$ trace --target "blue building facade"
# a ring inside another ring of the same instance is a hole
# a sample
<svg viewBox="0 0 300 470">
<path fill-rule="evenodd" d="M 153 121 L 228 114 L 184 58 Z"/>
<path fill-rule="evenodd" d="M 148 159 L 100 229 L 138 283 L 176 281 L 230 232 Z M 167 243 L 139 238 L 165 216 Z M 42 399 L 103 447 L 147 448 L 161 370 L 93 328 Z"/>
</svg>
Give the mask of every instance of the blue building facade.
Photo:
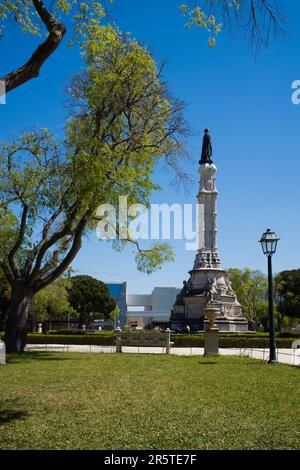
<svg viewBox="0 0 300 470">
<path fill-rule="evenodd" d="M 125 327 L 127 319 L 127 303 L 126 299 L 127 293 L 127 283 L 125 282 L 123 283 L 106 283 L 106 285 L 109 290 L 111 295 L 115 300 L 119 308 L 120 312 L 120 314 L 117 320 L 116 325 L 116 326 L 121 328 L 122 329 Z"/>
</svg>

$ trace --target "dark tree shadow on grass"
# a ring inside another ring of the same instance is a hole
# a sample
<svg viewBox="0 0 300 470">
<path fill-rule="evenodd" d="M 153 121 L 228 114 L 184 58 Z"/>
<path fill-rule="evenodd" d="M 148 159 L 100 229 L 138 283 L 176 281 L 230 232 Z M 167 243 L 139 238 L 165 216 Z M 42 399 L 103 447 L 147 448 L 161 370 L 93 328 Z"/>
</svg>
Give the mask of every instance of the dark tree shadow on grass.
<svg viewBox="0 0 300 470">
<path fill-rule="evenodd" d="M 19 399 L 14 399 L 16 400 L 6 400 L 0 404 L 0 426 L 11 422 L 17 420 L 23 419 L 30 415 L 27 411 L 23 411 L 17 408 L 20 406 Z"/>
<path fill-rule="evenodd" d="M 199 362 L 199 365 L 216 365 L 220 364 L 220 363 L 212 361 L 208 361 L 206 362 Z"/>
<path fill-rule="evenodd" d="M 21 354 L 7 354 L 7 364 L 20 363 L 20 362 L 37 360 L 54 361 L 67 361 L 71 359 L 68 357 L 63 357 L 62 355 L 58 356 L 55 356 L 55 354 L 63 354 L 59 352 L 41 352 L 35 351 L 37 352 L 25 352 Z"/>
<path fill-rule="evenodd" d="M 214 361 L 208 361 L 204 362 L 200 362 L 197 364 L 202 365 L 225 365 L 223 366 L 230 365 L 238 365 L 237 361 L 228 361 L 224 362 Z M 253 362 L 243 362 L 239 365 L 256 366 L 261 366 L 265 364 L 267 364 L 267 362 L 262 360 L 257 359 L 253 359 Z"/>
</svg>

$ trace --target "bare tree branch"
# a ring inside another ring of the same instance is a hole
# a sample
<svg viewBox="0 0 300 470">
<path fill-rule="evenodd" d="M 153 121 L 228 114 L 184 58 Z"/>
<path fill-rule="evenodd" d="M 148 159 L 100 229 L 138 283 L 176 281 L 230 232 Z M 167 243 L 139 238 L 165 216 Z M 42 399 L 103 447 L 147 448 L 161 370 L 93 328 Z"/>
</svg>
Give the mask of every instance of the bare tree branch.
<svg viewBox="0 0 300 470">
<path fill-rule="evenodd" d="M 30 58 L 24 65 L 4 76 L 0 79 L 5 83 L 7 93 L 39 75 L 40 69 L 45 62 L 57 48 L 61 42 L 66 32 L 66 29 L 64 25 L 59 23 L 47 10 L 42 0 L 31 0 L 37 13 L 49 32 L 47 39 L 43 43 L 39 45 Z"/>
</svg>

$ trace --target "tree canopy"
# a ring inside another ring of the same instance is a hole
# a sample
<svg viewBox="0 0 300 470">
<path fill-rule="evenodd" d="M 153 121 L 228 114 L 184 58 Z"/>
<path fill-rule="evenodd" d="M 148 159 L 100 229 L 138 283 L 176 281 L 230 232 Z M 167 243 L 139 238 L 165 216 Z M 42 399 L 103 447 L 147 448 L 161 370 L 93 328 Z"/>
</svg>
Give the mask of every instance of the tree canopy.
<svg viewBox="0 0 300 470">
<path fill-rule="evenodd" d="M 268 313 L 267 291 L 268 287 L 266 276 L 258 270 L 251 270 L 249 267 L 242 270 L 237 268 L 232 268 L 228 270 L 229 277 L 233 288 L 237 296 L 238 300 L 242 305 L 243 312 L 253 329 L 255 329 L 261 324 L 266 325 L 266 320 Z"/>
<path fill-rule="evenodd" d="M 68 287 L 70 284 L 68 280 L 59 280 L 40 291 L 34 296 L 30 304 L 30 319 L 34 327 L 38 323 L 52 318 L 56 320 L 59 319 L 66 319 L 68 314 L 76 314 L 73 310 L 69 302 Z"/>
<path fill-rule="evenodd" d="M 284 271 L 276 275 L 275 280 L 275 285 L 277 296 L 277 307 L 280 312 L 286 316 L 294 318 L 300 318 L 300 269 L 294 270 Z"/>
<path fill-rule="evenodd" d="M 70 287 L 68 289 L 69 301 L 74 310 L 78 312 L 81 325 L 88 325 L 96 319 L 106 317 L 104 318 L 109 318 L 111 313 L 116 309 L 116 302 L 111 296 L 107 286 L 102 282 L 92 277 L 84 275 L 80 275 L 72 278 L 71 279 Z"/>
</svg>

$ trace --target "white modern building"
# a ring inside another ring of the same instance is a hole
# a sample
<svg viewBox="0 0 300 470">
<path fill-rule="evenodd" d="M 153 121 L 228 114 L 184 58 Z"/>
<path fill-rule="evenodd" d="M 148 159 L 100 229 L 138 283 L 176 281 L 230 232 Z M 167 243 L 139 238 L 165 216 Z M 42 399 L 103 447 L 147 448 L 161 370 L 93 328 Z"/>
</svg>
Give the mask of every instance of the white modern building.
<svg viewBox="0 0 300 470">
<path fill-rule="evenodd" d="M 173 287 L 156 287 L 150 295 L 133 295 L 127 294 L 127 325 L 133 328 L 143 329 L 149 327 L 168 327 L 170 322 L 171 310 L 176 301 L 176 299 L 181 290 Z"/>
</svg>

